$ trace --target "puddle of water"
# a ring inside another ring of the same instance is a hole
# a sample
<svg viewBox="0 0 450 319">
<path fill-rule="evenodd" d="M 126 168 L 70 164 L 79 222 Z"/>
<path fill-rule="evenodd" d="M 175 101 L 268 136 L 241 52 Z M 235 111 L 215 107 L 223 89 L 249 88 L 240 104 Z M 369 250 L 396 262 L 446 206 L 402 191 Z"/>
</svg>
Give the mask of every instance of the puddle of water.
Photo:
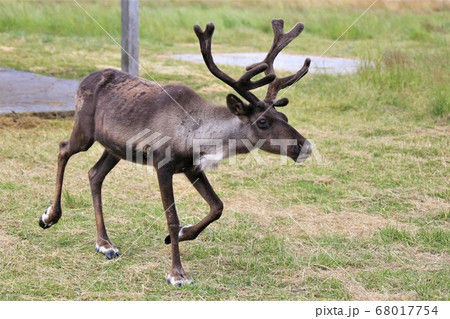
<svg viewBox="0 0 450 319">
<path fill-rule="evenodd" d="M 74 110 L 75 106 L 75 96 L 79 82 L 40 75 L 28 72 L 19 71 L 5 68 L 0 68 L 0 113 L 9 113 L 13 111 L 17 113 L 26 112 L 41 112 L 64 111 Z"/>
<path fill-rule="evenodd" d="M 343 74 L 356 73 L 358 69 L 363 63 L 356 59 L 338 58 L 285 54 L 281 53 L 275 61 L 274 66 L 277 69 L 288 71 L 296 72 L 302 67 L 304 62 L 307 57 L 311 58 L 312 62 L 309 71 L 310 73 L 329 74 Z M 265 57 L 267 53 L 228 53 L 224 54 L 215 54 L 214 59 L 217 64 L 240 66 L 245 67 L 259 61 L 262 61 Z M 204 63 L 202 56 L 199 54 L 178 54 L 173 56 L 175 58 L 196 63 Z"/>
</svg>

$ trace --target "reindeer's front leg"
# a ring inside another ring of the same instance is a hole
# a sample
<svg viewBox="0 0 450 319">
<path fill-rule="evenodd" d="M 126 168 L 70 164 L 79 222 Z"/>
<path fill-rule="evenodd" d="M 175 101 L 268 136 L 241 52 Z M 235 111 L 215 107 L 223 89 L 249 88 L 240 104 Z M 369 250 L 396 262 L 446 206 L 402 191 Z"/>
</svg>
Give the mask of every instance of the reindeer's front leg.
<svg viewBox="0 0 450 319">
<path fill-rule="evenodd" d="M 185 174 L 189 180 L 203 198 L 210 206 L 210 213 L 194 226 L 190 225 L 182 227 L 179 232 L 179 241 L 194 240 L 208 225 L 217 220 L 221 217 L 223 209 L 223 204 L 213 189 L 203 171 L 198 172 L 196 171 L 186 171 Z M 170 235 L 165 238 L 165 244 L 171 244 L 171 237 Z"/>
<path fill-rule="evenodd" d="M 172 255 L 172 265 L 171 270 L 167 277 L 168 282 L 175 286 L 180 286 L 184 284 L 191 284 L 194 282 L 188 278 L 182 266 L 179 249 L 179 243 L 178 234 L 180 225 L 176 210 L 173 192 L 173 172 L 168 169 L 160 168 L 157 173 L 162 200 L 168 225 L 169 235 L 171 239 Z"/>
</svg>

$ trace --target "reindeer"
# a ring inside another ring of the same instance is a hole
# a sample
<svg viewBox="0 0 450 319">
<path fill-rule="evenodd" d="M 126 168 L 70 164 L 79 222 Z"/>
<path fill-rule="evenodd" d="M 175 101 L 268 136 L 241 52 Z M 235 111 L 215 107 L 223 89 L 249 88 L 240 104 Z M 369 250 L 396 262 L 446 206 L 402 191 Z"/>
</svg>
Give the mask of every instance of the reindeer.
<svg viewBox="0 0 450 319">
<path fill-rule="evenodd" d="M 87 151 L 96 141 L 103 145 L 105 150 L 96 164 L 88 172 L 95 213 L 97 233 L 96 250 L 110 259 L 120 256 L 120 252 L 108 237 L 103 218 L 101 188 L 106 175 L 123 159 L 135 161 L 141 156 L 145 156 L 148 149 L 152 149 L 152 156 L 148 164 L 155 167 L 168 227 L 169 234 L 165 239 L 165 244 L 171 244 L 172 266 L 167 278 L 168 283 L 177 286 L 193 283 L 182 267 L 178 242 L 195 239 L 208 225 L 221 217 L 223 204 L 208 181 L 204 171 L 230 155 L 230 141 L 234 141 L 236 154 L 248 153 L 252 147 L 248 147 L 248 142 L 267 152 L 286 155 L 298 162 L 302 161 L 312 153 L 312 145 L 295 129 L 289 125 L 287 117 L 275 108 L 287 105 L 289 101 L 285 98 L 277 100 L 278 91 L 295 83 L 309 71 L 310 59 L 306 59 L 302 68 L 294 74 L 280 79 L 275 74 L 273 63 L 278 53 L 304 30 L 303 23 L 297 23 L 289 32 L 285 33 L 283 20 L 275 18 L 272 22 L 274 37 L 272 46 L 264 60 L 247 67 L 246 73 L 236 80 L 219 69 L 212 58 L 211 47 L 214 25 L 209 22 L 204 31 L 196 24 L 194 30 L 199 40 L 202 55 L 207 66 L 212 74 L 227 84 L 249 103 L 244 102 L 235 95 L 229 94 L 226 99 L 227 108 L 210 104 L 189 88 L 181 84 L 161 86 L 156 83 L 113 69 L 98 71 L 87 76 L 80 84 L 77 92 L 74 127 L 70 139 L 61 142 L 59 148 L 55 194 L 52 204 L 40 218 L 39 225 L 45 229 L 57 223 L 62 214 L 61 199 L 64 171 L 70 157 L 82 151 Z M 173 189 L 173 174 L 184 173 L 188 179 L 210 207 L 209 214 L 195 225 L 180 226 L 175 205 Z M 142 132 L 150 130 L 171 138 L 167 143 L 151 148 L 158 142 L 154 140 L 147 145 L 140 143 L 133 144 L 131 149 L 127 149 L 127 141 L 134 139 Z M 215 154 L 215 147 L 203 147 L 197 155 L 193 151 L 193 142 L 202 139 L 220 139 L 224 142 L 223 152 Z M 268 89 L 264 100 L 260 100 L 250 91 L 266 85 Z M 254 77 L 263 73 L 262 79 L 251 81 Z M 168 149 L 171 153 L 170 160 L 166 159 Z M 159 165 L 164 159 L 166 165 Z M 131 152 L 131 159 L 126 153 Z"/>
</svg>

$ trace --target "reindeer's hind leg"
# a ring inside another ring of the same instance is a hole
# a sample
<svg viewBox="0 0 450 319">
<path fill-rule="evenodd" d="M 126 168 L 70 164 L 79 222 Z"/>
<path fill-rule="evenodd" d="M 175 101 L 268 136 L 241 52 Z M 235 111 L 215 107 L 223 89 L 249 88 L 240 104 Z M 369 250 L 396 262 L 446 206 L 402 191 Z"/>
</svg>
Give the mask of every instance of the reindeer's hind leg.
<svg viewBox="0 0 450 319">
<path fill-rule="evenodd" d="M 39 221 L 40 226 L 45 229 L 57 223 L 62 214 L 61 205 L 61 197 L 64 173 L 68 161 L 71 156 L 82 151 L 86 151 L 93 144 L 94 140 L 91 134 L 85 134 L 90 131 L 83 128 L 78 121 L 76 121 L 70 139 L 61 142 L 58 157 L 56 184 L 54 199 L 51 205 L 41 217 Z"/>
<path fill-rule="evenodd" d="M 41 217 L 38 224 L 45 229 L 58 222 L 62 214 L 61 207 L 61 195 L 65 168 L 70 157 L 75 154 L 89 149 L 94 142 L 95 122 L 95 115 L 97 95 L 99 89 L 112 80 L 114 73 L 111 69 L 104 72 L 96 72 L 85 78 L 81 83 L 78 89 L 76 100 L 76 107 L 75 122 L 70 139 L 66 141 L 61 142 L 58 157 L 58 163 L 55 194 L 54 199 L 52 204 Z M 91 88 L 95 88 L 94 92 Z"/>
<path fill-rule="evenodd" d="M 101 188 L 105 177 L 117 164 L 121 159 L 111 154 L 105 150 L 98 162 L 93 166 L 89 172 L 89 177 L 95 213 L 97 233 L 96 250 L 104 254 L 109 260 L 120 255 L 118 250 L 109 239 L 106 230 L 104 223 L 102 207 Z"/>
</svg>

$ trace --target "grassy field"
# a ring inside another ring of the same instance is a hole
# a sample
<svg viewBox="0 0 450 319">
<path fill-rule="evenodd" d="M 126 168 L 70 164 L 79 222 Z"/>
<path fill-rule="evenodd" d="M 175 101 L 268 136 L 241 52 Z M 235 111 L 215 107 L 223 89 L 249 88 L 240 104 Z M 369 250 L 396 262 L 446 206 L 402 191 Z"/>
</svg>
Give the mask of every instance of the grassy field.
<svg viewBox="0 0 450 319">
<path fill-rule="evenodd" d="M 400 300 L 450 300 L 450 236 L 449 223 L 450 201 L 450 120 L 449 59 L 450 10 L 441 2 L 410 2 L 406 4 L 380 1 L 325 54 L 374 61 L 374 66 L 362 68 L 357 74 L 336 76 L 309 74 L 285 94 L 292 101 L 284 110 L 293 126 L 314 142 L 324 161 L 318 162 L 316 157 L 302 165 L 280 166 L 278 157 L 259 152 L 269 166 L 259 166 L 253 161 L 247 166 L 225 164 L 207 175 L 226 206 L 222 218 L 204 231 L 196 241 L 181 243 L 183 265 L 196 282 L 193 286 L 176 289 L 166 284 L 164 278 L 170 267 L 170 249 L 163 243 L 167 230 L 156 178 L 144 169 L 121 162 L 108 176 L 103 189 L 106 225 L 112 240 L 123 253 L 123 258 L 111 262 L 95 252 L 95 224 L 87 172 L 103 152 L 100 144 L 72 158 L 67 168 L 63 198 L 63 217 L 58 224 L 44 232 L 36 223 L 53 198 L 58 142 L 70 136 L 73 118 L 69 117 L 45 118 L 29 115 L 0 116 L 0 267 L 0 300 L 98 300 Z M 319 55 L 370 5 L 371 1 L 326 1 L 312 4 L 308 1 L 217 1 L 141 1 L 141 45 L 142 77 L 151 76 L 161 83 L 184 82 L 208 100 L 223 105 L 229 89 L 210 75 L 204 66 L 171 59 L 171 54 L 199 52 L 192 26 L 213 21 L 216 25 L 214 52 L 244 52 L 267 51 L 272 41 L 270 21 L 272 17 L 284 17 L 288 28 L 297 21 L 305 22 L 305 32 L 285 51 L 292 53 Z M 111 66 L 120 68 L 120 50 L 106 34 L 94 24 L 76 4 L 70 1 L 0 1 L 0 66 L 79 80 L 89 72 Z M 176 176 L 175 183 L 178 213 L 183 224 L 193 224 L 206 214 L 208 207 L 183 176 Z M 117 41 L 120 34 L 119 1 L 79 1 Z M 235 76 L 242 73 L 241 68 L 225 68 Z"/>
</svg>

